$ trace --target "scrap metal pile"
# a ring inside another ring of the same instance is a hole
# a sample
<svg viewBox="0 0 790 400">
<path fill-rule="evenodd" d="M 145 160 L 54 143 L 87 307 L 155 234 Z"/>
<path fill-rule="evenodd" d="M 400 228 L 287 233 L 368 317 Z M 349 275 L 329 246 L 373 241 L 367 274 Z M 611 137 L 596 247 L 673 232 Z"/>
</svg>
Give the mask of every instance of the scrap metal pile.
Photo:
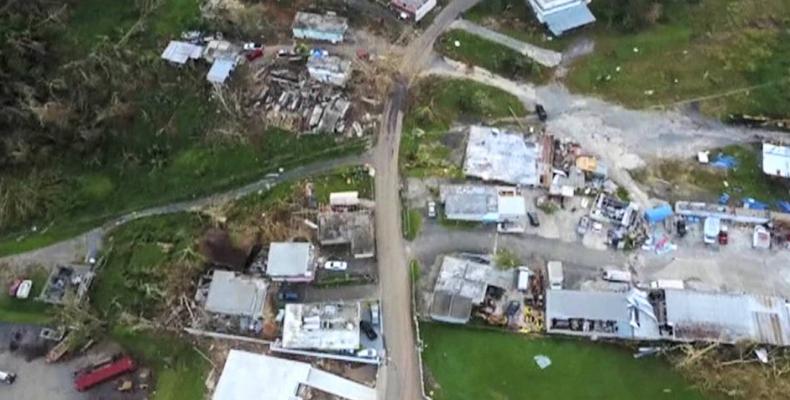
<svg viewBox="0 0 790 400">
<path fill-rule="evenodd" d="M 253 75 L 257 86 L 252 91 L 253 112 L 259 113 L 269 124 L 293 131 L 312 134 L 342 134 L 348 136 L 360 136 L 375 129 L 377 118 L 365 112 L 359 120 L 350 121 L 356 110 L 354 105 L 345 92 L 344 88 L 317 81 L 311 77 L 302 59 L 292 58 L 288 60 L 278 59 L 271 64 L 264 66 Z"/>
</svg>

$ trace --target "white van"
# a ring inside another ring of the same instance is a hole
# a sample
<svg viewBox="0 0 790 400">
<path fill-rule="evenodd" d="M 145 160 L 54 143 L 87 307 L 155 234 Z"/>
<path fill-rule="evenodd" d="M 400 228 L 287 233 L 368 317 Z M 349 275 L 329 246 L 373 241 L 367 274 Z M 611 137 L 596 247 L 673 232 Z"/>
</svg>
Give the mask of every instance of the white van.
<svg viewBox="0 0 790 400">
<path fill-rule="evenodd" d="M 559 261 L 548 261 L 547 265 L 549 288 L 553 290 L 559 290 L 563 289 L 563 285 L 564 281 L 562 263 Z"/>
<path fill-rule="evenodd" d="M 608 267 L 602 270 L 602 279 L 607 281 L 616 282 L 624 282 L 628 283 L 632 282 L 632 276 L 630 272 Z"/>
<path fill-rule="evenodd" d="M 529 278 L 531 273 L 528 267 L 524 266 L 519 266 L 521 267 L 517 267 L 516 272 L 517 286 L 517 290 L 524 292 L 528 291 L 529 287 Z"/>
</svg>

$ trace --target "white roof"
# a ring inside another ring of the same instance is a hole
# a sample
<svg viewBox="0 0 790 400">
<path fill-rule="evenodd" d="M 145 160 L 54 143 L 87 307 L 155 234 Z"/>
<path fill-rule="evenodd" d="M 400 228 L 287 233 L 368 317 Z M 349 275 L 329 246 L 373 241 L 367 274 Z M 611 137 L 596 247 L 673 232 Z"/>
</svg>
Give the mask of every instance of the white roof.
<svg viewBox="0 0 790 400">
<path fill-rule="evenodd" d="M 212 399 L 217 400 L 245 400 L 249 399 L 282 400 L 296 400 L 301 398 L 297 396 L 301 385 L 312 387 L 342 398 L 352 400 L 376 400 L 376 393 L 374 389 L 313 367 L 309 364 L 300 362 L 237 350 L 231 350 L 229 354 Z"/>
<path fill-rule="evenodd" d="M 253 317 L 262 316 L 266 292 L 266 284 L 264 280 L 247 277 L 237 276 L 233 271 L 215 270 L 210 285 L 205 307 L 209 312 L 232 315 Z"/>
<path fill-rule="evenodd" d="M 479 126 L 472 126 L 470 129 L 469 138 L 466 150 L 466 157 L 463 168 L 465 175 L 482 179 L 509 183 L 514 185 L 533 186 L 539 184 L 538 164 L 539 150 L 537 144 L 525 141 L 524 137 L 520 134 L 489 127 Z"/>
<path fill-rule="evenodd" d="M 171 41 L 162 54 L 160 58 L 179 64 L 185 64 L 190 59 L 198 59 L 202 56 L 203 50 L 203 46 L 195 45 L 190 43 L 178 41 Z"/>
<path fill-rule="evenodd" d="M 787 178 L 790 178 L 790 147 L 784 146 L 779 146 L 768 143 L 763 143 L 763 171 L 765 174 Z"/>
<path fill-rule="evenodd" d="M 235 60 L 222 58 L 219 58 L 214 61 L 207 75 L 207 80 L 212 83 L 223 84 L 228 78 L 235 67 L 236 63 Z"/>
<path fill-rule="evenodd" d="M 286 304 L 285 309 L 285 315 L 283 323 L 282 346 L 289 349 L 342 350 L 357 350 L 360 346 L 360 329 L 361 307 L 359 302 L 351 303 L 323 303 L 301 304 Z"/>
<path fill-rule="evenodd" d="M 498 213 L 500 216 L 521 216 L 526 215 L 526 203 L 524 197 L 520 195 L 513 195 L 509 196 L 499 196 L 498 201 Z"/>
</svg>

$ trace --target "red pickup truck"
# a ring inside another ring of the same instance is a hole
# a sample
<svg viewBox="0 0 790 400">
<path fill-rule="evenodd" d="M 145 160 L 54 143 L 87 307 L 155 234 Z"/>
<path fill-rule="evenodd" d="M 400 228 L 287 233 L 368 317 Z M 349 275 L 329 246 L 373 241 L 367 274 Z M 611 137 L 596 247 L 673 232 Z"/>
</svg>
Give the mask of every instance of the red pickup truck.
<svg viewBox="0 0 790 400">
<path fill-rule="evenodd" d="M 79 373 L 75 379 L 74 385 L 76 390 L 81 392 L 89 389 L 97 385 L 126 373 L 134 370 L 136 366 L 133 359 L 125 355 L 124 357 L 105 365 L 90 371 Z"/>
</svg>

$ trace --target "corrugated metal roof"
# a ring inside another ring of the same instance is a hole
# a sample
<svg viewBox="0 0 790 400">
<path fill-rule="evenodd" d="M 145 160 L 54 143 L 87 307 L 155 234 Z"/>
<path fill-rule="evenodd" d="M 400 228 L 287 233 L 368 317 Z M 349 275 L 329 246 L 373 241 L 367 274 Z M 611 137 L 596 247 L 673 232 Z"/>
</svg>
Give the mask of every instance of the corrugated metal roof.
<svg viewBox="0 0 790 400">
<path fill-rule="evenodd" d="M 207 78 L 208 81 L 213 83 L 222 84 L 225 82 L 235 67 L 236 64 L 234 60 L 226 59 L 216 59 L 212 65 L 208 73 Z"/>
<path fill-rule="evenodd" d="M 779 146 L 768 143 L 763 143 L 763 150 L 762 148 L 763 160 L 762 166 L 764 174 L 783 177 L 790 178 L 790 147 L 784 146 Z"/>
<path fill-rule="evenodd" d="M 581 2 L 580 3 L 554 12 L 548 13 L 544 15 L 544 20 L 550 30 L 554 35 L 559 36 L 565 32 L 578 27 L 595 22 L 595 17 L 590 11 L 585 3 Z"/>
</svg>

